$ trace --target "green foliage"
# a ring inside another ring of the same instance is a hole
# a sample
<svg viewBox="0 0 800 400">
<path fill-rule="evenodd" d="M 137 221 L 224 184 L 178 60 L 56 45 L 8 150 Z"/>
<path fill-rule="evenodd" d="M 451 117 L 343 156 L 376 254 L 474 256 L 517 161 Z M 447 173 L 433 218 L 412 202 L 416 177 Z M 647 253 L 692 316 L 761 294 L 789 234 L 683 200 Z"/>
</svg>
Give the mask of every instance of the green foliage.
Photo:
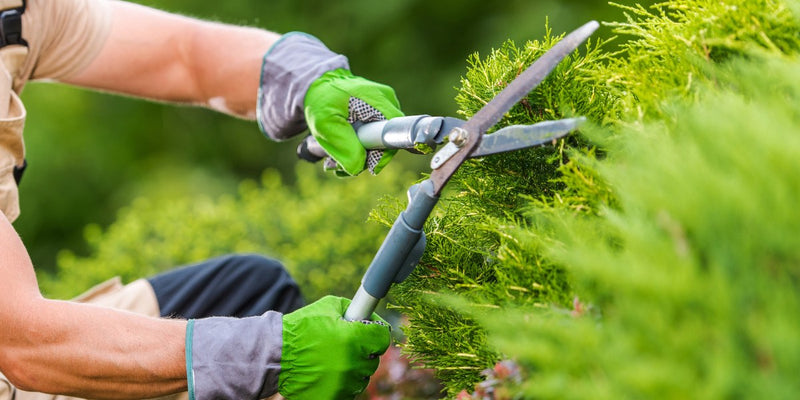
<svg viewBox="0 0 800 400">
<path fill-rule="evenodd" d="M 610 155 L 597 168 L 618 196 L 619 207 L 605 210 L 598 218 L 564 213 L 534 216 L 537 229 L 554 233 L 545 247 L 548 258 L 567 268 L 581 298 L 577 308 L 545 311 L 524 309 L 478 316 L 498 349 L 522 362 L 530 375 L 518 390 L 527 398 L 771 398 L 794 398 L 800 389 L 796 374 L 800 369 L 800 240 L 795 233 L 800 220 L 796 205 L 800 190 L 800 133 L 798 129 L 800 94 L 800 60 L 738 63 L 719 78 L 737 82 L 737 91 L 708 89 L 695 105 L 678 104 L 668 108 L 668 123 L 655 122 L 620 133 L 624 140 L 608 141 L 594 134 Z"/>
<path fill-rule="evenodd" d="M 647 117 L 664 118 L 659 112 L 665 100 L 675 97 L 693 97 L 709 79 L 707 68 L 719 62 L 755 54 L 796 54 L 800 46 L 800 37 L 797 33 L 798 17 L 791 9 L 797 5 L 793 0 L 774 1 L 770 0 L 729 0 L 723 1 L 701 0 L 672 0 L 655 5 L 648 10 L 641 6 L 628 7 L 620 6 L 625 12 L 625 22 L 612 23 L 618 33 L 628 35 L 633 38 L 621 46 L 626 57 L 615 58 L 600 74 L 596 83 L 605 87 L 623 103 L 621 119 L 625 121 Z"/>
<path fill-rule="evenodd" d="M 457 293 L 484 307 L 499 308 L 514 304 L 545 306 L 550 304 L 567 305 L 570 300 L 565 277 L 561 269 L 542 259 L 540 249 L 515 237 L 526 224 L 520 211 L 532 197 L 553 196 L 562 185 L 555 181 L 562 156 L 560 147 L 543 147 L 470 162 L 462 166 L 450 185 L 452 192 L 441 201 L 444 211 L 427 223 L 428 248 L 419 268 L 408 282 L 393 292 L 401 309 L 410 319 L 406 349 L 427 366 L 436 368 L 453 393 L 461 386 L 475 381 L 482 370 L 494 364 L 497 354 L 487 347 L 485 335 L 471 320 L 435 305 L 435 300 L 420 294 L 445 291 Z M 560 38 L 549 36 L 542 42 L 529 42 L 523 50 L 509 42 L 483 62 L 475 55 L 471 60 L 472 67 L 458 98 L 468 117 Z M 584 56 L 574 56 L 564 62 L 543 85 L 509 113 L 501 124 L 530 123 L 563 115 L 562 98 L 575 92 L 586 93 L 577 83 L 585 78 L 580 68 L 592 59 L 605 57 L 593 48 Z M 566 111 L 570 113 L 583 113 L 591 109 L 602 110 L 605 99 L 595 95 L 594 100 L 575 105 L 581 108 Z"/>
<path fill-rule="evenodd" d="M 152 188 L 151 177 L 167 171 L 187 171 L 191 175 L 203 175 L 214 187 L 188 187 L 196 193 L 214 196 L 235 192 L 239 179 L 257 179 L 265 168 L 278 169 L 287 184 L 293 184 L 294 146 L 290 143 L 276 144 L 264 139 L 254 124 L 203 110 L 151 103 L 83 91 L 55 84 L 33 82 L 22 93 L 29 115 L 25 132 L 29 166 L 21 188 L 22 216 L 14 225 L 25 240 L 37 269 L 53 271 L 56 251 L 67 247 L 81 255 L 90 254 L 82 239 L 81 230 L 88 222 L 106 226 L 113 221 L 117 210 Z M 504 2 L 488 2 L 481 0 L 385 0 L 378 6 L 367 0 L 324 1 L 320 0 L 238 0 L 219 2 L 184 0 L 134 0 L 149 6 L 222 22 L 255 26 L 282 32 L 301 30 L 318 36 L 334 50 L 348 56 L 354 73 L 395 87 L 406 114 L 452 115 L 456 110 L 451 97 L 466 54 L 477 49 L 481 51 L 506 38 L 529 38 L 542 36 L 544 15 L 560 26 L 572 26 L 591 17 L 601 18 L 614 12 L 609 6 L 598 7 L 595 0 L 574 0 L 569 2 L 512 0 Z M 394 161 L 398 168 L 417 168 L 417 164 Z"/>
<path fill-rule="evenodd" d="M 420 268 L 392 294 L 400 309 L 409 316 L 407 353 L 438 371 L 452 397 L 482 379 L 480 373 L 502 357 L 519 358 L 529 375 L 520 392 L 524 397 L 768 397 L 797 391 L 787 372 L 797 371 L 797 321 L 778 317 L 797 314 L 797 286 L 795 218 L 789 216 L 796 191 L 795 145 L 785 144 L 797 121 L 795 86 L 783 83 L 798 79 L 790 71 L 798 65 L 758 61 L 766 59 L 782 60 L 800 50 L 800 29 L 793 2 L 673 0 L 650 8 L 624 6 L 625 22 L 614 24 L 618 33 L 633 36 L 613 49 L 611 42 L 595 42 L 563 63 L 542 85 L 508 114 L 500 125 L 528 123 L 570 115 L 584 115 L 592 122 L 581 137 L 572 137 L 552 147 L 500 155 L 465 164 L 450 185 L 451 192 L 426 228 L 430 242 Z M 543 41 L 519 46 L 510 41 L 484 58 L 472 56 L 457 99 L 464 115 L 471 115 L 558 39 L 548 34 Z M 456 312 L 440 300 L 454 293 L 468 303 Z M 786 74 L 769 80 L 753 71 L 781 69 Z M 774 332 L 759 338 L 759 323 L 776 328 Z M 778 313 L 780 301 L 788 301 L 787 314 Z M 747 59 L 756 67 L 732 67 Z M 743 384 L 750 374 L 759 376 Z M 523 309 L 509 313 L 494 310 Z"/>
<path fill-rule="evenodd" d="M 605 52 L 603 46 L 608 46 L 608 41 L 591 40 L 586 44 L 584 54 L 575 53 L 559 64 L 551 74 L 521 102 L 512 108 L 498 125 L 500 127 L 516 123 L 530 123 L 553 119 L 576 113 L 583 115 L 602 116 L 609 107 L 613 107 L 613 99 L 586 82 L 595 80 L 593 75 L 599 66 L 612 59 L 613 53 Z M 554 36 L 549 27 L 542 41 L 528 41 L 521 49 L 512 41 L 506 41 L 499 49 L 493 50 L 483 60 L 477 52 L 468 58 L 468 71 L 461 79 L 461 87 L 455 99 L 460 107 L 460 113 L 466 117 L 473 115 L 490 99 L 497 95 L 510 82 L 561 39 L 564 35 Z"/>
<path fill-rule="evenodd" d="M 254 252 L 274 257 L 284 262 L 301 287 L 307 300 L 312 301 L 326 294 L 351 296 L 357 288 L 361 277 L 385 234 L 385 229 L 379 224 L 366 222 L 369 211 L 382 195 L 402 192 L 409 178 L 388 169 L 378 177 L 367 176 L 343 180 L 319 176 L 317 166 L 303 165 L 297 168 L 296 186 L 286 187 L 276 171 L 266 171 L 260 185 L 248 180 L 241 185 L 237 196 L 225 195 L 218 198 L 190 194 L 177 195 L 169 189 L 157 197 L 141 197 L 119 213 L 117 221 L 105 230 L 94 224 L 86 229 L 86 239 L 91 249 L 92 256 L 80 257 L 69 251 L 62 252 L 58 258 L 59 270 L 57 276 L 40 275 L 41 286 L 47 295 L 64 298 L 74 296 L 92 285 L 117 275 L 128 281 L 184 264 L 232 252 Z"/>
</svg>

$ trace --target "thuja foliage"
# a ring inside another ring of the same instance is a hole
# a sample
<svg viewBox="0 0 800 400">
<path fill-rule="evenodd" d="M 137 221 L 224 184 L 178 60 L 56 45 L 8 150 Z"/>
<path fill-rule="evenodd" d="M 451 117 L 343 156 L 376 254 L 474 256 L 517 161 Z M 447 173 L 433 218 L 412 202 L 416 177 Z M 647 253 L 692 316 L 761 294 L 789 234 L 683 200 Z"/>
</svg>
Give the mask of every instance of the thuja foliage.
<svg viewBox="0 0 800 400">
<path fill-rule="evenodd" d="M 58 276 L 41 275 L 40 281 L 43 291 L 52 297 L 69 298 L 115 275 L 127 282 L 186 264 L 229 253 L 256 253 L 276 258 L 284 263 L 300 286 L 307 300 L 312 301 L 326 294 L 352 296 L 381 239 L 384 230 L 381 225 L 367 221 L 369 212 L 384 195 L 401 192 L 409 178 L 398 171 L 387 171 L 377 178 L 367 176 L 345 181 L 320 176 L 316 166 L 302 164 L 297 167 L 297 182 L 290 186 L 284 185 L 276 171 L 266 171 L 261 182 L 246 181 L 242 183 L 237 194 L 223 196 L 219 198 L 184 196 L 168 191 L 166 196 L 142 197 L 120 212 L 116 222 L 104 230 L 96 226 L 87 227 L 85 236 L 92 252 L 86 258 L 65 250 L 58 257 Z"/>
<path fill-rule="evenodd" d="M 514 391 L 524 398 L 771 398 L 795 398 L 800 389 L 800 248 L 800 238 L 796 233 L 800 218 L 796 205 L 800 190 L 800 107 L 800 58 L 763 60 L 729 63 L 718 79 L 737 84 L 735 89 L 706 87 L 694 104 L 678 103 L 664 109 L 667 122 L 657 121 L 626 129 L 610 140 L 604 130 L 588 134 L 607 150 L 607 158 L 596 164 L 597 172 L 615 192 L 618 205 L 591 217 L 565 212 L 531 211 L 531 230 L 548 234 L 518 238 L 541 245 L 548 260 L 563 266 L 579 299 L 569 308 L 552 307 L 544 312 L 523 308 L 489 313 L 465 307 L 488 331 L 494 347 L 524 365 L 528 377 Z"/>
<path fill-rule="evenodd" d="M 518 390 L 521 397 L 761 397 L 788 393 L 797 386 L 786 378 L 798 371 L 797 264 L 796 215 L 791 216 L 797 194 L 796 138 L 798 101 L 794 58 L 800 48 L 799 8 L 791 1 L 725 1 L 671 0 L 650 8 L 620 6 L 623 21 L 611 24 L 621 36 L 614 42 L 594 41 L 560 65 L 550 77 L 506 116 L 500 126 L 582 114 L 591 121 L 585 131 L 553 146 L 489 157 L 462 165 L 436 215 L 427 223 L 428 250 L 411 278 L 392 293 L 398 307 L 409 316 L 407 352 L 427 366 L 435 368 L 451 396 L 471 388 L 500 358 L 518 358 L 528 378 Z M 456 100 L 469 117 L 560 37 L 549 36 L 520 46 L 509 41 L 485 57 L 472 56 Z M 460 307 L 448 307 L 450 295 L 458 295 Z M 753 71 L 784 71 L 775 77 Z M 387 207 L 381 215 L 395 214 L 397 207 Z"/>
</svg>

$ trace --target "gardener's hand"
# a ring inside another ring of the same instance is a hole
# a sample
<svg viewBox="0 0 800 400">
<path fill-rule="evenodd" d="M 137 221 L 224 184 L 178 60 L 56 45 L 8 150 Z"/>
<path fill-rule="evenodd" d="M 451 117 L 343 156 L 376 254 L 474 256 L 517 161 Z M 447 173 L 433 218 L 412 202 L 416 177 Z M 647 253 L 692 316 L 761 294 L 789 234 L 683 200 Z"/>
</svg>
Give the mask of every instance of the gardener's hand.
<svg viewBox="0 0 800 400">
<path fill-rule="evenodd" d="M 338 165 L 337 171 L 343 171 L 350 175 L 356 175 L 366 168 L 375 175 L 386 165 L 397 150 L 376 150 L 366 151 L 359 141 L 351 124 L 355 122 L 372 122 L 402 116 L 396 96 L 392 88 L 353 75 L 348 69 L 337 69 L 325 73 L 311 84 L 305 99 L 305 116 L 311 132 L 318 142 Z"/>
<path fill-rule="evenodd" d="M 351 399 L 364 390 L 379 364 L 379 356 L 385 352 L 390 343 L 390 325 L 373 312 L 372 321 L 347 321 L 342 318 L 351 300 L 328 296 L 309 306 L 284 316 L 283 321 L 283 350 L 279 383 L 279 392 L 288 399 Z"/>
<path fill-rule="evenodd" d="M 334 297 L 326 297 L 286 316 L 271 311 L 262 316 L 241 319 L 229 318 L 211 318 L 190 321 L 187 327 L 186 356 L 190 399 L 260 399 L 271 395 L 278 391 L 289 400 L 316 399 L 351 399 L 364 389 L 379 363 L 379 357 L 390 345 L 390 326 L 374 313 L 372 317 L 373 321 L 346 321 L 342 318 L 350 300 Z"/>
<path fill-rule="evenodd" d="M 354 176 L 367 168 L 375 175 L 387 164 L 396 151 L 366 151 L 357 139 L 352 122 L 370 122 L 402 116 L 397 98 L 392 88 L 353 75 L 344 56 L 333 53 L 314 37 L 301 33 L 290 33 L 285 35 L 265 55 L 259 96 L 258 119 L 262 131 L 275 140 L 284 140 L 302 132 L 308 128 L 320 144 L 333 159 L 338 172 Z"/>
</svg>

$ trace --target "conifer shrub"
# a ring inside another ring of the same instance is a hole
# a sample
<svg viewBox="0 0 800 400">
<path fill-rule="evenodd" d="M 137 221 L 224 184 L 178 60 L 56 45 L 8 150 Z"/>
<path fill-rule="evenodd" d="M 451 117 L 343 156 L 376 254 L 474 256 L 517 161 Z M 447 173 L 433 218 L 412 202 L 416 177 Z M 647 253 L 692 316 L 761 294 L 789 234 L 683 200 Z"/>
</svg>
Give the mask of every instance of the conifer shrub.
<svg viewBox="0 0 800 400">
<path fill-rule="evenodd" d="M 522 367 L 518 381 L 508 380 L 506 390 L 520 398 L 754 398 L 793 399 L 800 390 L 797 374 L 800 369 L 800 241 L 796 233 L 800 218 L 796 205 L 800 190 L 800 130 L 796 124 L 800 115 L 800 59 L 786 60 L 737 61 L 727 65 L 717 78 L 732 84 L 720 89 L 708 86 L 692 105 L 680 101 L 664 109 L 666 119 L 624 129 L 609 141 L 609 132 L 600 129 L 587 135 L 607 149 L 607 158 L 595 164 L 599 175 L 615 193 L 618 204 L 591 217 L 561 210 L 532 209 L 528 220 L 537 235 L 519 234 L 516 239 L 542 248 L 545 258 L 567 270 L 575 299 L 569 306 L 538 309 L 525 306 L 487 312 L 471 306 L 457 306 L 487 329 L 490 345 Z"/>
<path fill-rule="evenodd" d="M 760 398 L 798 393 L 790 375 L 798 373 L 797 262 L 796 215 L 791 215 L 798 182 L 794 138 L 797 110 L 795 60 L 800 44 L 797 4 L 789 1 L 725 1 L 673 0 L 649 8 L 621 6 L 623 21 L 611 24 L 621 36 L 616 42 L 594 41 L 562 63 L 544 83 L 507 114 L 499 127 L 583 114 L 592 122 L 585 130 L 553 146 L 494 156 L 466 163 L 451 182 L 437 212 L 425 227 L 430 242 L 420 265 L 410 279 L 392 292 L 396 306 L 408 316 L 406 351 L 425 366 L 436 369 L 450 396 L 468 397 L 500 359 L 516 359 L 522 368 L 504 392 L 509 398 L 730 397 Z M 521 46 L 508 42 L 487 56 L 472 56 L 456 100 L 468 118 L 559 38 L 550 36 Z M 397 214 L 397 207 L 386 206 L 379 214 L 386 216 Z M 475 392 L 475 399 L 487 394 L 483 389 Z M 787 314 L 778 311 L 785 301 Z"/>
<path fill-rule="evenodd" d="M 367 176 L 344 180 L 322 176 L 315 165 L 299 164 L 296 170 L 297 182 L 292 185 L 285 185 L 276 171 L 266 170 L 261 182 L 246 181 L 240 185 L 238 193 L 215 198 L 198 196 L 180 196 L 168 190 L 154 197 L 142 197 L 120 211 L 116 221 L 105 230 L 93 225 L 86 228 L 85 236 L 91 251 L 88 256 L 80 256 L 70 251 L 62 251 L 58 258 L 58 275 L 40 275 L 39 279 L 44 293 L 52 297 L 69 298 L 115 275 L 127 282 L 183 265 L 230 253 L 259 253 L 282 261 L 300 286 L 308 302 L 329 294 L 351 296 L 358 287 L 362 275 L 379 245 L 384 231 L 381 225 L 367 221 L 370 211 L 383 196 L 402 192 L 411 175 L 401 171 L 387 171 L 377 178 Z"/>
</svg>

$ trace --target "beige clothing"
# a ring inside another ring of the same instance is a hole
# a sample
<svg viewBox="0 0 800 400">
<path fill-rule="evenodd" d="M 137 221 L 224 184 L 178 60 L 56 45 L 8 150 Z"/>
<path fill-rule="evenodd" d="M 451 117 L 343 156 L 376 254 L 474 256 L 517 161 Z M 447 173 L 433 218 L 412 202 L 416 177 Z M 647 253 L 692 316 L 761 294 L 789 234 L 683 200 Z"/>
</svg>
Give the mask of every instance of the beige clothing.
<svg viewBox="0 0 800 400">
<path fill-rule="evenodd" d="M 25 152 L 22 133 L 26 114 L 25 109 L 18 95 L 29 79 L 48 79 L 57 80 L 70 77 L 83 70 L 99 53 L 110 31 L 111 23 L 109 2 L 105 0 L 28 0 L 26 10 L 22 17 L 22 36 L 29 46 L 11 45 L 0 49 L 0 208 L 11 222 L 20 214 L 17 186 L 13 176 L 14 167 L 23 165 Z M 21 6 L 22 0 L 0 0 L 0 6 L 4 9 Z"/>
</svg>

